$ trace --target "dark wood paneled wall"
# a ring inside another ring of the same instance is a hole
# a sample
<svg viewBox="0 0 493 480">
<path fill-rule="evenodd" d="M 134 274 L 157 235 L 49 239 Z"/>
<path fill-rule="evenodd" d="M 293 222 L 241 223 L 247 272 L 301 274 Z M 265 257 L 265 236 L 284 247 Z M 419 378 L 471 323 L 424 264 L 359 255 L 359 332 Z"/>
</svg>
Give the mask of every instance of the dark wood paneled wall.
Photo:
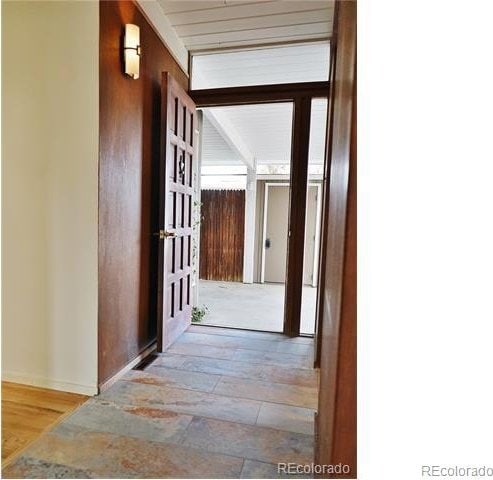
<svg viewBox="0 0 493 480">
<path fill-rule="evenodd" d="M 335 63 L 329 188 L 325 207 L 328 211 L 327 236 L 325 262 L 321 267 L 326 269 L 324 290 L 321 338 L 319 407 L 317 417 L 316 464 L 350 464 L 351 472 L 346 475 L 334 475 L 333 478 L 355 478 L 357 474 L 356 467 L 356 176 L 356 1 L 338 1 L 336 12 L 336 58 Z"/>
<path fill-rule="evenodd" d="M 156 255 L 157 242 L 153 240 L 152 233 L 157 227 L 157 173 L 160 150 L 160 84 L 162 71 L 169 71 L 187 91 L 188 79 L 134 3 L 114 0 L 100 2 L 100 156 L 99 179 L 99 361 L 99 386 L 105 382 L 135 358 L 156 339 L 156 305 L 155 301 Z M 140 78 L 134 81 L 122 73 L 122 49 L 123 30 L 126 22 L 140 26 L 142 52 Z"/>
<path fill-rule="evenodd" d="M 243 277 L 244 232 L 245 218 L 245 190 L 202 190 L 201 195 L 202 204 L 201 211 L 202 218 L 200 248 L 200 278 L 207 280 L 234 281 L 241 282 Z"/>
</svg>

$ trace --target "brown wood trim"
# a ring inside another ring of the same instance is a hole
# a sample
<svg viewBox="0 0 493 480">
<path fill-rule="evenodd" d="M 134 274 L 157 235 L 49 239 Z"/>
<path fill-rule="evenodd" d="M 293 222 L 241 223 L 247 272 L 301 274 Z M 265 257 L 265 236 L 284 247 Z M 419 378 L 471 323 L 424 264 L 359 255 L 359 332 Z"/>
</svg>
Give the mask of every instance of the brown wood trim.
<svg viewBox="0 0 493 480">
<path fill-rule="evenodd" d="M 322 185 L 322 201 L 321 236 L 319 256 L 318 284 L 316 302 L 315 325 L 315 339 L 314 362 L 314 368 L 319 368 L 320 364 L 320 359 L 322 332 L 323 324 L 322 320 L 323 314 L 323 295 L 325 284 L 325 264 L 327 252 L 327 235 L 328 213 L 329 209 L 328 200 L 328 190 L 330 179 L 330 166 L 333 124 L 333 116 L 334 90 L 335 62 L 337 51 L 337 41 L 332 41 L 330 49 L 330 59 L 329 87 L 326 133 L 326 144 L 324 164 L 324 173 Z M 337 14 L 338 4 L 336 2 L 336 8 L 335 19 Z"/>
<path fill-rule="evenodd" d="M 158 230 L 154 234 L 154 241 L 158 242 L 157 269 L 157 294 L 156 309 L 157 331 L 157 351 L 163 352 L 164 316 L 164 287 L 165 279 L 164 274 L 165 262 L 164 241 L 157 236 L 158 232 L 165 229 L 165 198 L 166 194 L 165 190 L 166 184 L 166 153 L 169 147 L 168 128 L 168 106 L 172 103 L 171 91 L 173 78 L 169 72 L 162 72 L 161 85 L 161 107 L 160 112 L 161 116 L 160 137 L 160 155 L 158 177 L 158 190 L 159 194 L 158 213 Z"/>
<path fill-rule="evenodd" d="M 300 332 L 301 307 L 303 279 L 305 223 L 306 211 L 306 197 L 308 170 L 311 109 L 311 97 L 297 98 L 294 103 L 293 119 L 292 150 L 290 185 L 289 219 L 285 298 L 285 311 L 284 334 L 291 336 L 297 336 Z"/>
<path fill-rule="evenodd" d="M 109 388 L 125 374 L 141 362 L 153 352 L 156 351 L 157 344 L 155 341 L 140 354 L 130 362 L 118 372 L 109 379 L 99 386 L 99 394 L 105 391 Z"/>
<path fill-rule="evenodd" d="M 273 48 L 304 44 L 302 45 L 332 42 L 332 36 L 327 36 L 325 37 L 306 39 L 290 40 L 278 42 L 270 42 L 259 44 L 248 44 L 223 47 L 216 47 L 201 49 L 190 50 L 190 55 L 195 56 L 229 52 L 255 50 L 262 50 L 266 48 Z"/>
<path fill-rule="evenodd" d="M 356 383 L 356 1 L 339 1 L 336 13 L 337 49 L 335 68 L 331 146 L 330 179 L 328 194 L 327 254 L 322 267 L 326 269 L 323 296 L 322 335 L 321 344 L 319 404 L 317 419 L 315 450 L 315 464 L 346 464 L 350 466 L 349 474 L 333 475 L 324 478 L 357 478 Z"/>
<path fill-rule="evenodd" d="M 189 93 L 197 107 L 229 106 L 245 104 L 260 103 L 287 102 L 306 97 L 312 98 L 319 97 L 327 97 L 329 89 L 329 83 L 324 81 L 322 82 L 310 82 L 268 85 L 237 87 L 196 90 L 191 90 Z"/>
</svg>

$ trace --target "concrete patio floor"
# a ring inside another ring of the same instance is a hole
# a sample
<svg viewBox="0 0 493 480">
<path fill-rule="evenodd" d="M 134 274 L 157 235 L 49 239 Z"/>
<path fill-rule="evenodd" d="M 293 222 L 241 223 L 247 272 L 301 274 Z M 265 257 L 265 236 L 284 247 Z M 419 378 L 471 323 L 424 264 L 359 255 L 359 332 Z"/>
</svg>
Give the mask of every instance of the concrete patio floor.
<svg viewBox="0 0 493 480">
<path fill-rule="evenodd" d="M 200 280 L 199 285 L 199 305 L 208 307 L 208 312 L 200 324 L 209 325 L 215 325 L 249 329 L 265 331 L 282 332 L 283 328 L 283 319 L 285 286 L 281 284 L 256 283 L 252 284 L 247 284 L 236 282 L 223 282 Z M 309 286 L 303 286 L 301 333 L 314 334 L 316 294 L 317 289 Z"/>
</svg>

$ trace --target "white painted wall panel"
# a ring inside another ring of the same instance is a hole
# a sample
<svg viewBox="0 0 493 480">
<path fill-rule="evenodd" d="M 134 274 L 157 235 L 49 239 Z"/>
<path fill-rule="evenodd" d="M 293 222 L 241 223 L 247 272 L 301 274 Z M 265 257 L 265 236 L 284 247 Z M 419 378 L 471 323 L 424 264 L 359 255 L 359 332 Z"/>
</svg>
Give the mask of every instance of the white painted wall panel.
<svg viewBox="0 0 493 480">
<path fill-rule="evenodd" d="M 2 117 L 3 121 L 2 178 L 3 227 L 2 232 L 2 379 L 87 394 L 97 393 L 98 227 L 99 52 L 99 4 L 95 2 L 4 2 L 2 6 Z"/>
</svg>

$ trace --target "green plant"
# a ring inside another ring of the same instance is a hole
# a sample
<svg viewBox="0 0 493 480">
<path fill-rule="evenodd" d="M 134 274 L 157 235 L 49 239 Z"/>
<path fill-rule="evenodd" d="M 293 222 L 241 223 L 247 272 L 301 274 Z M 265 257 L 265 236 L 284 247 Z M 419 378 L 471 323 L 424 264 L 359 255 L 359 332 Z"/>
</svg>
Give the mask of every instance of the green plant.
<svg viewBox="0 0 493 480">
<path fill-rule="evenodd" d="M 191 318 L 192 323 L 200 323 L 205 315 L 207 314 L 209 310 L 206 306 L 202 306 L 204 307 L 193 307 L 192 310 L 192 320 Z"/>
</svg>

